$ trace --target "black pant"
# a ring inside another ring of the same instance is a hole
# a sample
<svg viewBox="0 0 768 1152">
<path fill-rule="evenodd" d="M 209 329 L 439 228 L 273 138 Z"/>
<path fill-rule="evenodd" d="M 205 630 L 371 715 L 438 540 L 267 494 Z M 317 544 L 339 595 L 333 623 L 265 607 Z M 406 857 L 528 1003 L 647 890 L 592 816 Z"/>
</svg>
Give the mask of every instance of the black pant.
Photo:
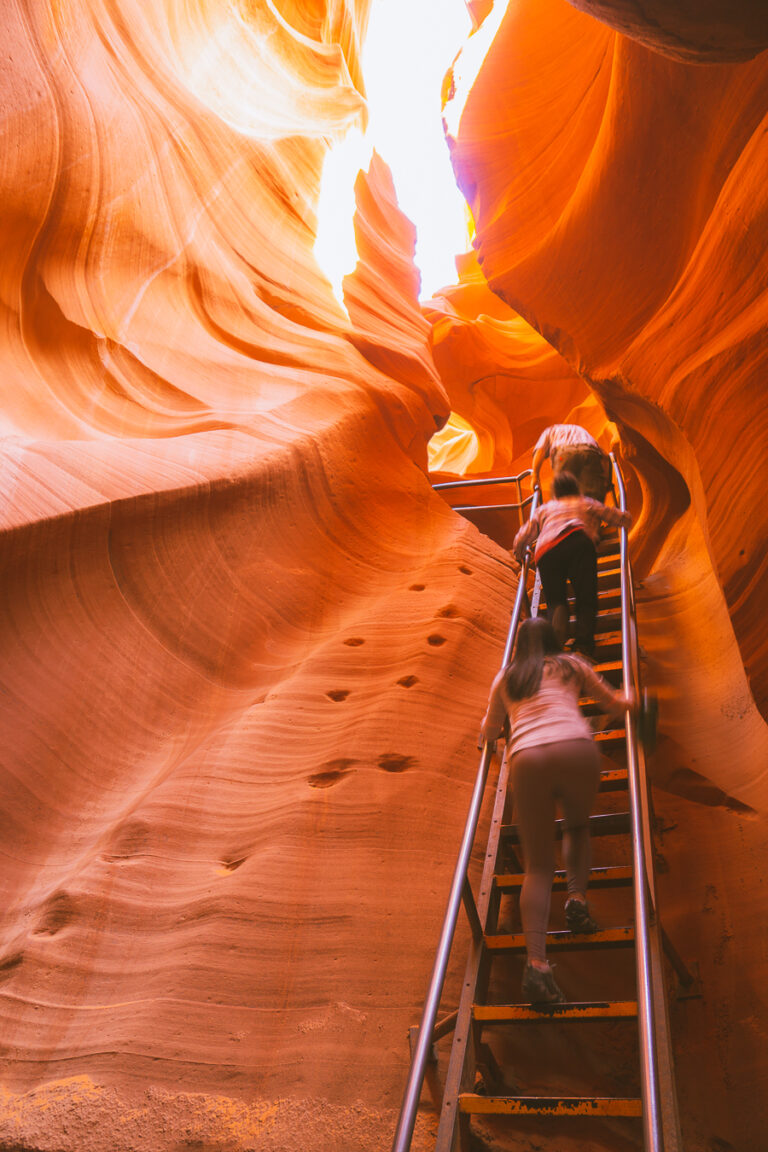
<svg viewBox="0 0 768 1152">
<path fill-rule="evenodd" d="M 563 853 L 569 895 L 586 893 L 590 873 L 591 853 L 589 818 L 600 777 L 600 759 L 595 744 L 589 739 L 577 739 L 524 748 L 513 754 L 511 761 L 513 789 L 525 862 L 525 877 L 520 896 L 520 908 L 529 959 L 545 960 L 545 947 L 555 860 L 554 824 L 556 802 L 560 803 L 565 821 Z"/>
<path fill-rule="evenodd" d="M 569 579 L 574 591 L 576 621 L 574 635 L 575 646 L 591 654 L 594 648 L 594 634 L 598 600 L 597 591 L 597 558 L 595 546 L 586 532 L 579 530 L 565 537 L 562 541 L 546 552 L 537 563 L 547 604 L 547 616 L 553 621 L 559 606 L 562 619 L 563 607 L 567 605 L 567 584 Z"/>
</svg>

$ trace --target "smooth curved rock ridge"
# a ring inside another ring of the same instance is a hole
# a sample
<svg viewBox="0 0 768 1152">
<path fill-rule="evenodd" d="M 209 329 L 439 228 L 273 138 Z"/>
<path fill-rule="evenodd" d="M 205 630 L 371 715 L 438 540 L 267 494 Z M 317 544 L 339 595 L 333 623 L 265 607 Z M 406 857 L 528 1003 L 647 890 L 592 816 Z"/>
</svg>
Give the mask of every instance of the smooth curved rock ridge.
<svg viewBox="0 0 768 1152">
<path fill-rule="evenodd" d="M 736 62 L 750 59 L 768 48 L 768 9 L 758 0 L 656 0 L 568 0 L 574 7 L 592 15 L 624 34 L 658 52 L 684 62 Z"/>
<path fill-rule="evenodd" d="M 432 351 L 453 410 L 467 426 L 456 434 L 452 427 L 435 436 L 430 443 L 430 468 L 435 473 L 470 475 L 514 475 L 530 467 L 532 450 L 543 427 L 567 418 L 582 421 L 609 448 L 612 436 L 603 413 L 585 383 L 542 336 L 492 292 L 472 255 L 459 260 L 459 283 L 422 305 L 432 327 Z M 493 500 L 492 489 L 482 495 Z M 474 452 L 469 458 L 467 450 L 470 444 Z"/>
<path fill-rule="evenodd" d="M 364 128 L 367 116 L 359 47 L 367 22 L 370 0 L 352 5 L 343 0 L 326 5 L 213 3 L 209 0 L 198 0 L 194 3 L 159 6 L 145 16 L 147 37 L 157 45 L 160 58 L 174 60 L 176 73 L 190 91 L 219 118 L 244 133 L 262 140 L 313 136 L 323 140 L 342 133 L 355 122 Z"/>
<path fill-rule="evenodd" d="M 349 342 L 350 328 L 313 256 L 316 199 L 327 139 L 364 115 L 364 99 L 349 77 L 360 74 L 356 45 L 368 12 L 363 4 L 354 20 L 347 5 L 330 8 L 323 20 L 299 13 L 292 34 L 285 15 L 268 5 L 254 5 L 255 26 L 271 19 L 278 31 L 264 39 L 283 69 L 259 73 L 265 92 L 247 105 L 276 118 L 246 126 L 226 121 L 190 87 L 191 61 L 214 23 L 235 25 L 250 42 L 254 34 L 238 8 L 204 5 L 148 9 L 133 20 L 130 5 L 104 10 L 78 3 L 57 23 L 53 11 L 41 6 L 11 8 L 6 34 L 15 65 L 7 72 L 5 138 L 20 143 L 5 150 L 0 183 L 6 207 L 6 247 L 2 276 L 6 326 L 3 344 L 3 431 L 38 438 L 170 436 L 216 427 L 247 427 L 323 386 L 343 391 L 392 389 L 392 381 L 371 370 Z M 328 72 L 314 78 L 330 108 L 307 97 L 319 58 Z M 343 43 L 330 46 L 321 38 L 335 28 Z M 301 91 L 308 99 L 291 112 L 291 102 Z M 243 54 L 225 38 L 219 49 Z M 45 55 L 49 40 L 61 50 Z M 317 41 L 307 31 L 317 23 Z"/>
<path fill-rule="evenodd" d="M 401 1041 L 416 988 L 425 981 L 441 909 L 429 899 L 433 884 L 447 885 L 452 855 L 440 846 L 458 839 L 476 753 L 471 737 L 480 711 L 498 651 L 510 589 L 506 560 L 437 498 L 405 455 L 394 451 L 384 418 L 352 413 L 291 455 L 272 451 L 259 467 L 243 434 L 215 432 L 145 444 L 145 462 L 168 474 L 174 464 L 185 485 L 173 493 L 150 492 L 5 534 L 4 609 L 10 620 L 2 707 L 9 714 L 1 799 L 5 816 L 0 1010 L 3 1020 L 5 1088 L 22 1091 L 81 1070 L 116 1087 L 124 1105 L 146 1085 L 274 1100 L 289 1093 L 346 1101 L 353 1059 L 358 1092 L 385 1105 L 402 1078 L 408 1049 Z M 99 473 L 102 445 L 60 452 L 68 469 Z M 144 1147 L 172 1149 L 153 1104 Z M 445 726 L 443 684 L 450 674 L 455 724 Z M 382 918 L 397 920 L 396 939 L 381 926 Z M 360 471 L 357 456 L 379 465 Z"/>
<path fill-rule="evenodd" d="M 354 226 L 359 259 L 354 271 L 343 279 L 344 300 L 353 329 L 348 338 L 368 361 L 385 374 L 406 382 L 430 405 L 434 421 L 432 431 L 442 426 L 448 415 L 447 400 L 430 345 L 431 329 L 419 306 L 420 275 L 414 263 L 416 232 L 414 226 L 399 209 L 390 170 L 374 151 L 368 173 L 360 172 L 355 185 L 356 203 Z"/>
</svg>

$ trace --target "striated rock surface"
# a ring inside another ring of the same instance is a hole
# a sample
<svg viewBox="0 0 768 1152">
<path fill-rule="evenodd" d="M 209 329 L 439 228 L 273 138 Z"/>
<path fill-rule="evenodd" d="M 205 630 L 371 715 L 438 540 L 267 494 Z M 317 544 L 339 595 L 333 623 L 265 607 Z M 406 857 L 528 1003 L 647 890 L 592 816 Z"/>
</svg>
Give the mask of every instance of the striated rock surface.
<svg viewBox="0 0 768 1152">
<path fill-rule="evenodd" d="M 319 177 L 328 140 L 365 114 L 359 56 L 368 5 L 50 5 L 17 3 L 7 8 L 2 166 L 2 553 L 2 880 L 0 931 L 0 1142 L 5 1148 L 177 1152 L 178 1148 L 370 1149 L 388 1146 L 408 1053 L 406 1034 L 422 996 L 476 760 L 475 730 L 502 641 L 511 575 L 507 558 L 434 495 L 425 474 L 427 441 L 449 412 L 417 301 L 412 228 L 397 211 L 390 178 L 379 159 L 358 186 L 360 267 L 347 281 L 348 319 L 312 256 Z M 448 683 L 454 724 L 444 723 Z"/>
<path fill-rule="evenodd" d="M 615 439 L 615 427 L 606 420 L 605 413 L 584 382 L 542 336 L 490 290 L 475 260 L 469 256 L 459 259 L 459 284 L 446 288 L 422 307 L 432 326 L 432 353 L 451 402 L 451 415 L 445 427 L 432 438 L 429 448 L 430 468 L 435 481 L 518 474 L 530 468 L 533 449 L 543 427 L 567 419 L 585 425 L 608 450 Z M 495 512 L 488 507 L 518 501 L 516 487 L 503 486 L 449 491 L 453 505 L 483 505 L 485 510 L 467 514 L 482 532 L 509 549 L 521 519 L 508 510 Z M 530 483 L 526 479 L 520 490 L 520 496 L 530 495 Z"/>
<path fill-rule="evenodd" d="M 419 306 L 420 275 L 413 263 L 416 229 L 399 209 L 391 174 L 375 151 L 368 173 L 360 173 L 356 182 L 355 234 L 359 260 L 353 273 L 343 279 L 344 300 L 353 326 L 349 339 L 371 364 L 398 380 L 406 381 L 434 407 L 434 428 L 439 429 L 450 414 L 430 344 L 431 329 Z M 435 406 L 435 396 L 444 398 L 444 407 Z"/>
<path fill-rule="evenodd" d="M 145 1116 L 146 1140 L 139 1143 L 134 1122 L 104 1147 L 177 1147 L 161 1123 L 165 1109 L 179 1115 L 179 1092 L 230 1097 L 252 1104 L 297 1096 L 314 1117 L 318 1100 L 392 1106 L 407 1052 L 403 1031 L 416 1009 L 441 911 L 446 874 L 468 797 L 476 721 L 486 689 L 476 671 L 496 654 L 508 591 L 503 563 L 430 492 L 422 475 L 398 453 L 384 421 L 361 415 L 288 455 L 276 451 L 257 467 L 247 436 L 214 432 L 144 446 L 145 472 L 178 470 L 178 488 L 96 505 L 5 537 L 5 676 L 6 744 L 2 988 L 4 1087 L 11 1092 L 33 1091 L 25 1104 L 11 1098 L 31 1145 L 54 1134 L 39 1111 L 52 1103 L 98 1121 L 108 1103 Z M 87 446 L 66 451 L 66 467 L 85 481 L 105 457 Z M 53 448 L 35 470 L 54 485 L 63 476 Z M 455 684 L 456 726 L 444 727 L 444 682 Z M 380 461 L 376 472 L 359 469 L 357 456 Z M 321 1124 L 314 1147 L 335 1147 Z M 242 1132 L 243 1148 L 259 1126 L 250 1120 Z M 100 1087 L 91 1097 L 73 1072 Z M 120 467 L 120 451 L 109 445 L 111 467 Z M 162 1090 L 147 1102 L 146 1085 Z"/>
<path fill-rule="evenodd" d="M 757 0 L 641 0 L 569 0 L 573 7 L 591 14 L 620 32 L 667 56 L 683 61 L 704 62 L 735 62 L 749 59 L 768 48 L 768 9 Z"/>
<path fill-rule="evenodd" d="M 583 423 L 599 440 L 606 430 L 605 415 L 584 381 L 541 335 L 491 291 L 475 260 L 468 256 L 459 260 L 460 281 L 423 305 L 430 324 L 433 357 L 450 400 L 453 415 L 465 420 L 476 436 L 472 455 L 468 455 L 449 427 L 442 429 L 430 441 L 430 466 L 434 475 L 442 472 L 480 476 L 517 474 L 530 466 L 533 447 L 543 427 L 567 417 Z"/>
</svg>

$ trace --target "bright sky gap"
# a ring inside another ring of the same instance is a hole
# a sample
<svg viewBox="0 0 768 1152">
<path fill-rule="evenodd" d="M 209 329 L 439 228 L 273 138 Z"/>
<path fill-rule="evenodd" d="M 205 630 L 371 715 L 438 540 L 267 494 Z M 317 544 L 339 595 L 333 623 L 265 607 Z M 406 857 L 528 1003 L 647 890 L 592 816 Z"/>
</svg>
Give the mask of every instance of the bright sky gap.
<svg viewBox="0 0 768 1152">
<path fill-rule="evenodd" d="M 357 259 L 352 224 L 354 208 L 354 180 L 359 169 L 367 167 L 373 147 L 391 168 L 400 207 L 417 227 L 416 263 L 422 273 L 422 299 L 456 280 L 454 257 L 469 247 L 466 205 L 456 186 L 442 127 L 440 96 L 443 77 L 471 31 L 465 0 L 374 0 L 363 55 L 363 73 L 367 90 L 370 120 L 365 137 L 355 129 L 331 149 L 324 166 L 316 256 L 341 302 L 341 280 L 354 268 Z"/>
</svg>

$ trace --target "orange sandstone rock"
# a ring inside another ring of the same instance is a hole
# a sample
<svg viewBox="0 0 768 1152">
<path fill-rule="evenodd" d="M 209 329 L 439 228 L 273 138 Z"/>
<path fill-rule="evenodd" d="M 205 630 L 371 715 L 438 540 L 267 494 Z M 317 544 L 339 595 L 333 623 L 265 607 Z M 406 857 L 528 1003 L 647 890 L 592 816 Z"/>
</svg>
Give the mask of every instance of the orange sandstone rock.
<svg viewBox="0 0 768 1152">
<path fill-rule="evenodd" d="M 733 62 L 750 59 L 768 47 L 768 13 L 764 5 L 754 0 L 674 0 L 646 0 L 641 4 L 634 0 L 569 0 L 573 7 L 589 13 L 626 35 L 665 55 L 684 61 L 707 62 Z"/>
<path fill-rule="evenodd" d="M 474 261 L 468 257 L 460 261 L 460 284 L 445 289 L 423 307 L 431 323 L 433 355 L 454 412 L 468 422 L 478 439 L 473 459 L 453 461 L 448 450 L 435 454 L 446 436 L 439 432 L 430 445 L 433 471 L 477 475 L 515 474 L 530 466 L 533 447 L 543 427 L 567 417 L 583 422 L 598 439 L 606 428 L 606 420 L 584 382 L 542 336 L 488 289 L 487 282 Z M 592 410 L 592 416 L 575 410 L 583 405 Z"/>
<path fill-rule="evenodd" d="M 413 263 L 416 237 L 415 228 L 399 209 L 391 174 L 375 151 L 368 174 L 359 173 L 356 185 L 355 235 L 359 261 L 354 272 L 343 279 L 343 294 L 353 328 L 348 339 L 374 365 L 387 375 L 408 382 L 433 407 L 434 429 L 440 429 L 448 415 L 447 402 L 430 347 L 430 326 L 421 313 L 418 303 L 420 276 Z"/>
<path fill-rule="evenodd" d="M 360 190 L 361 269 L 348 281 L 349 320 L 312 256 L 318 181 L 328 139 L 365 114 L 358 51 L 367 5 L 90 5 L 13 4 L 6 15 L 2 163 L 2 530 L 2 900 L 0 904 L 1 1142 L 28 1149 L 173 1152 L 183 1145 L 211 1149 L 385 1147 L 408 1057 L 406 1034 L 424 985 L 477 759 L 476 729 L 501 646 L 512 582 L 507 556 L 448 510 L 425 477 L 427 440 L 449 412 L 417 303 L 411 229 L 397 211 L 385 166 L 378 160 Z"/>
</svg>

